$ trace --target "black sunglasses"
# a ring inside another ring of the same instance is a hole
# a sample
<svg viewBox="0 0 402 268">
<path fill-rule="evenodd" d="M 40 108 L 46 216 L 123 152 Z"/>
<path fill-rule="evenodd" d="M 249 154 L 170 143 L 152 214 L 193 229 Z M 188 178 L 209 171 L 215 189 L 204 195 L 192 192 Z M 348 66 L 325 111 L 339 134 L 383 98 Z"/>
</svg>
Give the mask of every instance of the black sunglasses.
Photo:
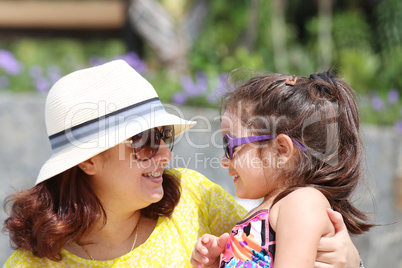
<svg viewBox="0 0 402 268">
<path fill-rule="evenodd" d="M 155 156 L 159 149 L 160 145 L 161 139 L 165 142 L 167 146 L 171 151 L 173 150 L 175 133 L 174 130 L 174 126 L 163 126 L 160 131 L 157 127 L 149 129 L 134 136 L 128 141 L 124 143 L 130 143 L 133 150 L 134 155 L 136 160 L 143 161 L 148 160 Z"/>
</svg>

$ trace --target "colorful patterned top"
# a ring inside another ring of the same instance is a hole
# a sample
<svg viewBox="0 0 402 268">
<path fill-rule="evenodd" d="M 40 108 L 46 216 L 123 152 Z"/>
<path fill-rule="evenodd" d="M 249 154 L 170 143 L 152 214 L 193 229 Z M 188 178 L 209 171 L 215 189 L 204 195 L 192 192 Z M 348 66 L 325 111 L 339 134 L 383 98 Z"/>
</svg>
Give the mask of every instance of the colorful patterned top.
<svg viewBox="0 0 402 268">
<path fill-rule="evenodd" d="M 240 222 L 233 228 L 224 253 L 221 263 L 221 268 L 224 267 L 265 268 L 272 268 L 275 254 L 275 233 L 269 223 L 269 209 L 263 209 L 252 213 L 252 214 Z"/>
<path fill-rule="evenodd" d="M 247 211 L 235 202 L 233 197 L 219 186 L 213 183 L 196 171 L 185 169 L 171 169 L 168 171 L 181 179 L 182 193 L 181 200 L 170 217 L 159 217 L 156 227 L 146 242 L 127 254 L 116 259 L 105 261 L 94 261 L 78 257 L 63 249 L 61 253 L 63 257 L 60 262 L 54 262 L 44 258 L 35 257 L 30 251 L 22 250 L 15 251 L 2 268 L 33 267 L 73 267 L 77 268 L 86 267 L 96 268 L 105 267 L 184 267 L 191 267 L 190 258 L 195 242 L 205 233 L 210 233 L 218 236 L 225 232 L 229 232 L 232 226 L 246 215 Z"/>
</svg>

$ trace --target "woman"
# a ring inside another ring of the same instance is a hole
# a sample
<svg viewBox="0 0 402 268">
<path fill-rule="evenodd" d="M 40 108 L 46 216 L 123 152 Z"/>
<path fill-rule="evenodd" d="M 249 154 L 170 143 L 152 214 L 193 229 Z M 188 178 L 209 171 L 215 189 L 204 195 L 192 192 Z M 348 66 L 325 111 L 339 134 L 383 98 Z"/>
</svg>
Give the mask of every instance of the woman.
<svg viewBox="0 0 402 268">
<path fill-rule="evenodd" d="M 7 261 L 4 267 L 93 267 L 189 267 L 192 248 L 197 239 L 204 233 L 218 234 L 229 231 L 232 226 L 245 215 L 246 211 L 238 205 L 230 195 L 195 171 L 180 169 L 164 170 L 170 160 L 175 138 L 194 126 L 195 122 L 187 121 L 166 112 L 151 85 L 123 61 L 114 61 L 103 65 L 78 71 L 64 77 L 51 88 L 46 103 L 46 125 L 52 149 L 52 156 L 42 167 L 34 187 L 9 197 L 7 203 L 12 204 L 10 217 L 6 220 L 4 230 L 9 232 L 10 238 L 17 250 Z M 334 223 L 339 226 L 335 238 L 322 239 L 315 267 L 358 267 L 358 254 L 345 230 L 342 220 L 338 218 Z M 339 217 L 335 214 L 330 217 Z"/>
</svg>

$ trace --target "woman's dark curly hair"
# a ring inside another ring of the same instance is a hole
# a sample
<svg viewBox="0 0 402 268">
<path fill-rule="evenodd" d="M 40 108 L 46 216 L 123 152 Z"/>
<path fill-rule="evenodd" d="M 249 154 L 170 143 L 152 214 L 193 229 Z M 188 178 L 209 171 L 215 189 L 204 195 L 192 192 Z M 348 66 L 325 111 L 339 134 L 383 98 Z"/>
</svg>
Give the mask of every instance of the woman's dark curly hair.
<svg viewBox="0 0 402 268">
<path fill-rule="evenodd" d="M 55 261 L 61 260 L 60 251 L 65 244 L 71 241 L 79 242 L 94 228 L 94 223 L 102 219 L 105 225 L 107 217 L 100 201 L 92 189 L 86 178 L 86 174 L 76 166 L 54 177 L 43 182 L 28 190 L 13 194 L 6 198 L 5 207 L 11 206 L 10 216 L 5 220 L 3 231 L 9 233 L 10 239 L 15 249 L 25 249 L 31 251 L 36 257 L 45 257 Z M 160 216 L 167 216 L 171 215 L 180 198 L 181 192 L 180 181 L 170 173 L 164 172 L 163 177 L 164 196 L 160 201 L 142 209 L 142 216 L 156 219 Z"/>
</svg>

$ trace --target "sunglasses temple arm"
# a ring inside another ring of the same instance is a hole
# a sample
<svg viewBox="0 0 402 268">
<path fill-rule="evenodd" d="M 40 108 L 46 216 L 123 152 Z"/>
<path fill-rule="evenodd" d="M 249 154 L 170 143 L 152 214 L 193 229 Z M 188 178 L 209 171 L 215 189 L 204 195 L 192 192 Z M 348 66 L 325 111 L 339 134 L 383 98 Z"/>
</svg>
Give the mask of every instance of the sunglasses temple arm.
<svg viewBox="0 0 402 268">
<path fill-rule="evenodd" d="M 268 139 L 272 139 L 276 137 L 277 136 L 271 135 L 262 135 L 260 136 L 253 136 L 241 138 L 233 138 L 227 137 L 229 138 L 228 141 L 229 147 L 230 145 L 232 149 L 235 146 L 241 145 L 245 143 L 249 143 L 253 142 L 260 141 Z M 291 138 L 294 143 L 300 148 L 303 150 L 301 151 L 306 151 L 306 148 L 294 138 Z"/>
<path fill-rule="evenodd" d="M 302 151 L 306 151 L 306 148 L 302 145 L 296 140 L 293 138 L 291 138 L 294 143 L 299 146 L 302 150 Z"/>
</svg>

